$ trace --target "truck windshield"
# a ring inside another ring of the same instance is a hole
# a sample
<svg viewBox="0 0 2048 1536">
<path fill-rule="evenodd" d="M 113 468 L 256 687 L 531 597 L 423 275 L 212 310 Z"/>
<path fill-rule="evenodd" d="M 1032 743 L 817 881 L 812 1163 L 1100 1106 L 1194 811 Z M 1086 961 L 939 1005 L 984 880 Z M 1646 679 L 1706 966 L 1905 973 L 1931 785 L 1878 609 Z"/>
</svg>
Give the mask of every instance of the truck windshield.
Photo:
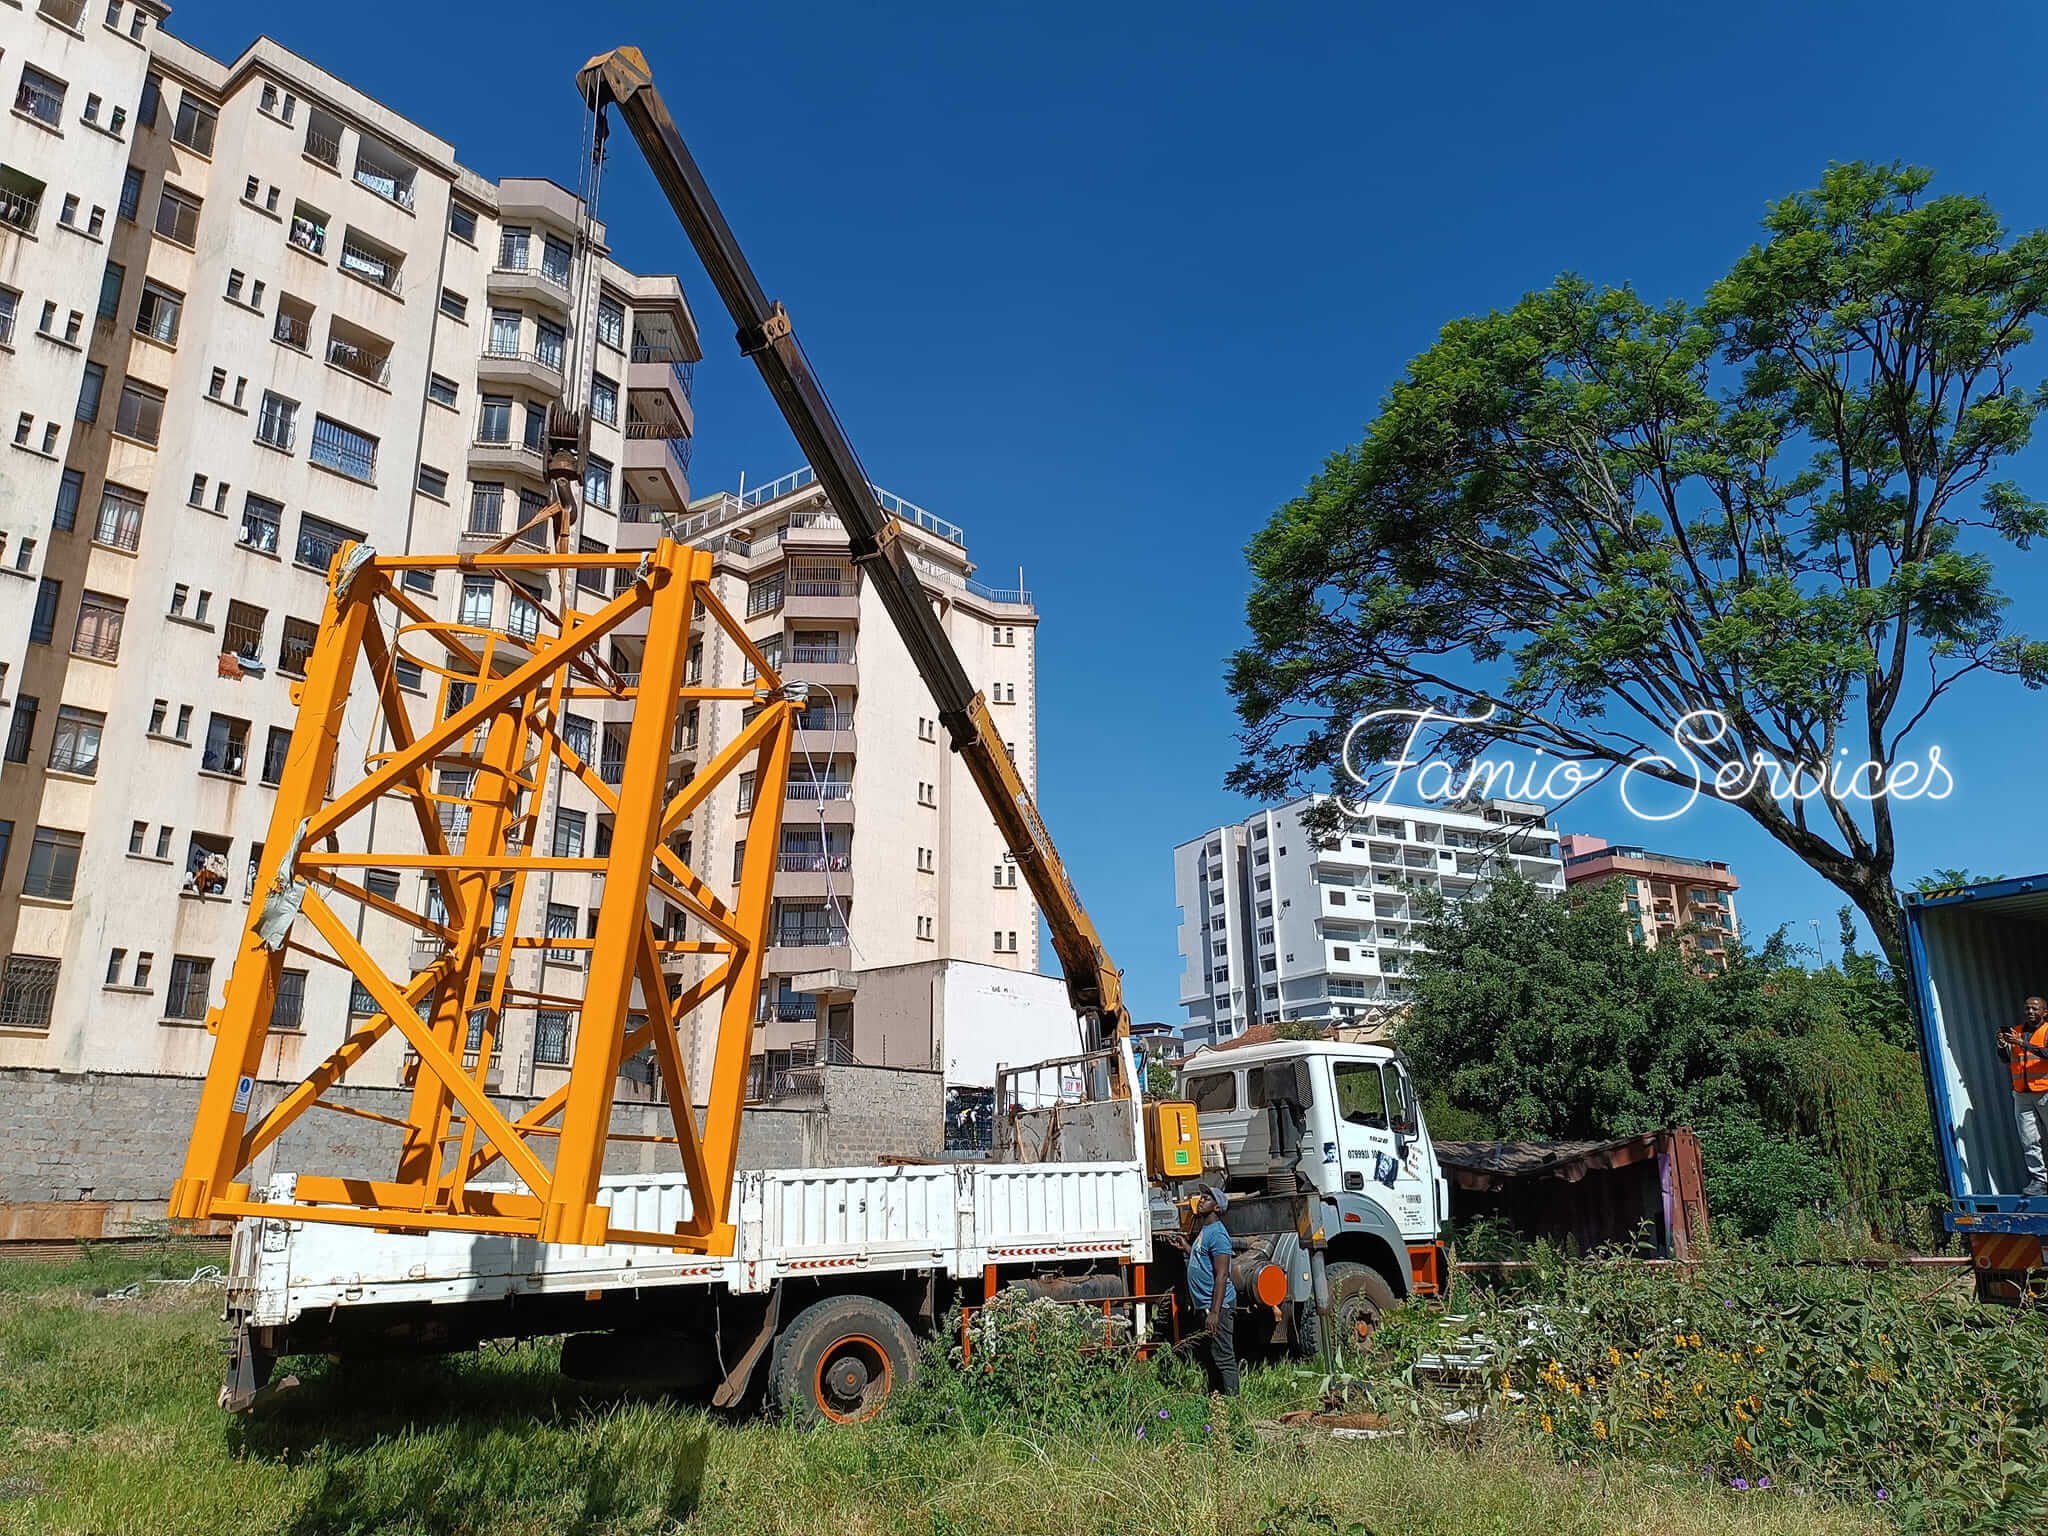
<svg viewBox="0 0 2048 1536">
<path fill-rule="evenodd" d="M 1231 1072 L 1190 1077 L 1187 1081 L 1186 1092 L 1189 1100 L 1198 1112 L 1230 1111 L 1236 1107 L 1234 1076 Z"/>
<path fill-rule="evenodd" d="M 1389 1114 L 1380 1068 L 1376 1063 L 1340 1062 L 1335 1067 L 1336 1101 L 1340 1115 L 1347 1122 L 1385 1130 L 1389 1128 Z"/>
</svg>

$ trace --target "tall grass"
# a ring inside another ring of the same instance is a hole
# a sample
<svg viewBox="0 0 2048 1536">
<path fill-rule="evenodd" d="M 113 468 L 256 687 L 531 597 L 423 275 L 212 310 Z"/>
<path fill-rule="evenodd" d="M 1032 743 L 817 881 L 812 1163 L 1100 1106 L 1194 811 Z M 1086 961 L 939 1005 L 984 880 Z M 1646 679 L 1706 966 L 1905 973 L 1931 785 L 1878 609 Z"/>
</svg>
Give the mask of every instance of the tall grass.
<svg viewBox="0 0 2048 1536">
<path fill-rule="evenodd" d="M 552 1348 L 521 1348 L 395 1368 L 298 1363 L 305 1384 L 257 1419 L 228 1420 L 213 1405 L 220 1369 L 219 1296 L 148 1287 L 137 1300 L 93 1300 L 109 1275 L 15 1271 L 0 1289 L 0 1530 L 9 1536 L 312 1535 L 373 1532 L 409 1536 L 636 1536 L 640 1533 L 1015 1533 L 1019 1536 L 1268 1536 L 1369 1531 L 1435 1536 L 1542 1530 L 1598 1536 L 1616 1532 L 1842 1534 L 1882 1528 L 1870 1516 L 1787 1497 L 1760 1498 L 1701 1488 L 1696 1478 L 1620 1465 L 1580 1471 L 1530 1449 L 1341 1441 L 1299 1432 L 1261 1432 L 1250 1423 L 1315 1387 L 1278 1368 L 1253 1373 L 1239 1435 L 1137 1438 L 1121 1418 L 1047 1428 L 1028 1415 L 968 1432 L 916 1417 L 812 1434 L 761 1421 L 731 1422 L 661 1397 L 588 1394 L 558 1375 Z M 1183 1373 L 1167 1389 L 1207 1406 Z"/>
</svg>

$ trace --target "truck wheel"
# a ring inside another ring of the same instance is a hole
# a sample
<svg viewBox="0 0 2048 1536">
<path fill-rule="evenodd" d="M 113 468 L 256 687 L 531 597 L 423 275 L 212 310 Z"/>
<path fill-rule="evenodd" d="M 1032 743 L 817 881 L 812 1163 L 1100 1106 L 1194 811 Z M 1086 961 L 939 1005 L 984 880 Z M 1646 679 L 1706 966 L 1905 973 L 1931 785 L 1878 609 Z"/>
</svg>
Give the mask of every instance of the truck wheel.
<svg viewBox="0 0 2048 1536">
<path fill-rule="evenodd" d="M 1335 1351 L 1339 1359 L 1360 1351 L 1385 1315 L 1399 1304 L 1386 1279 L 1369 1266 L 1349 1260 L 1328 1263 L 1327 1274 L 1332 1298 L 1331 1315 L 1335 1328 Z M 1322 1351 L 1321 1318 L 1311 1301 L 1302 1304 L 1297 1336 L 1302 1354 L 1309 1359 L 1319 1357 Z"/>
<path fill-rule="evenodd" d="M 772 1358 L 770 1388 L 775 1406 L 807 1427 L 828 1423 L 860 1422 L 878 1416 L 895 1392 L 908 1388 L 915 1376 L 916 1344 L 908 1327 L 897 1311 L 867 1296 L 843 1295 L 820 1300 L 799 1314 L 777 1339 Z"/>
</svg>

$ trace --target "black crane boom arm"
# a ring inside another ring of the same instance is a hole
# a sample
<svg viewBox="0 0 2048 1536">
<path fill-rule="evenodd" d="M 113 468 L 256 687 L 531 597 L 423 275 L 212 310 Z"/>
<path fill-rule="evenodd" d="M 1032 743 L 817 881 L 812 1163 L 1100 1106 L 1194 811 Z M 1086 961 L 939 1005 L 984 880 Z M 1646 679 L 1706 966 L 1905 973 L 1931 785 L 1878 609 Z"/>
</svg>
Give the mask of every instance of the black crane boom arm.
<svg viewBox="0 0 2048 1536">
<path fill-rule="evenodd" d="M 808 364 L 781 303 L 768 300 L 663 102 L 640 50 L 625 47 L 592 59 L 576 77 L 585 100 L 599 110 L 617 106 L 736 323 L 739 348 L 754 361 L 848 534 L 851 557 L 874 587 L 933 697 L 953 748 L 965 762 L 1048 923 L 1074 1008 L 1085 1022 L 1091 1049 L 1128 1034 L 1129 1021 L 1119 979 L 982 697 L 968 678 L 924 590 L 898 526 L 880 507 L 856 455 Z"/>
</svg>

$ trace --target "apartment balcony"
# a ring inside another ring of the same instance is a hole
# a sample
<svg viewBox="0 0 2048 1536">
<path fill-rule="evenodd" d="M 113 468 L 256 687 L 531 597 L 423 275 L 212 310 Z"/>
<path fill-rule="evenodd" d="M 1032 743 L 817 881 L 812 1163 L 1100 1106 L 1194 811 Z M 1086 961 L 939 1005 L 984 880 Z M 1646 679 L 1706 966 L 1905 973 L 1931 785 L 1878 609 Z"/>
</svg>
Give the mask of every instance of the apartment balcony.
<svg viewBox="0 0 2048 1536">
<path fill-rule="evenodd" d="M 778 531 L 778 539 L 792 554 L 813 551 L 829 551 L 843 555 L 849 545 L 844 524 L 836 514 L 828 511 L 799 511 L 791 515 L 788 523 Z"/>
<path fill-rule="evenodd" d="M 641 491 L 648 477 L 658 477 L 659 491 L 653 499 L 642 493 L 641 500 L 655 499 L 665 504 L 671 501 L 680 504 L 687 502 L 689 451 L 693 438 L 672 439 L 643 433 L 629 420 L 622 455 L 622 466 L 635 491 Z"/>
<path fill-rule="evenodd" d="M 854 893 L 850 854 L 842 852 L 808 851 L 796 852 L 784 851 L 779 854 L 773 893 L 779 898 L 806 900 L 846 899 Z"/>
<path fill-rule="evenodd" d="M 816 757 L 851 757 L 857 751 L 857 737 L 851 725 L 850 712 L 836 712 L 817 702 L 814 708 L 797 716 L 793 761 L 801 763 L 806 753 Z M 836 726 L 829 723 L 836 713 L 846 715 L 846 725 Z"/>
<path fill-rule="evenodd" d="M 770 932 L 771 943 L 763 962 L 764 970 L 769 973 L 791 974 L 832 969 L 852 970 L 852 960 L 844 929 L 835 929 L 829 935 L 811 931 L 788 933 Z M 812 942 L 836 935 L 836 943 Z"/>
<path fill-rule="evenodd" d="M 524 475 L 537 482 L 543 479 L 544 461 L 540 447 L 527 445 L 516 439 L 494 440 L 477 439 L 471 443 L 468 454 L 468 463 L 471 470 Z"/>
<path fill-rule="evenodd" d="M 813 651 L 806 647 L 804 656 L 795 654 L 797 648 L 791 646 L 775 669 L 785 681 L 800 680 L 815 683 L 833 690 L 843 696 L 846 690 L 857 687 L 859 678 L 856 656 L 853 648 L 849 646 L 839 651 L 836 659 L 808 659 L 813 655 L 821 657 L 830 653 Z"/>
<path fill-rule="evenodd" d="M 562 357 L 552 352 L 543 354 L 514 347 L 487 347 L 479 356 L 476 373 L 480 383 L 498 383 L 525 387 L 550 397 L 563 393 Z"/>
<path fill-rule="evenodd" d="M 501 264 L 506 253 L 500 251 L 501 263 L 493 266 L 486 279 L 486 291 L 491 298 L 521 300 L 544 306 L 565 316 L 572 312 L 574 303 L 570 272 L 546 265 Z"/>
<path fill-rule="evenodd" d="M 860 618 L 860 606 L 857 585 L 852 576 L 837 580 L 792 578 L 786 582 L 783 611 L 784 619 L 791 621 L 822 620 L 851 621 Z"/>
<path fill-rule="evenodd" d="M 678 421 L 686 436 L 694 432 L 693 387 L 692 364 L 682 360 L 669 361 L 641 355 L 652 350 L 636 344 L 627 379 L 629 409 L 646 409 L 644 413 Z"/>
</svg>

